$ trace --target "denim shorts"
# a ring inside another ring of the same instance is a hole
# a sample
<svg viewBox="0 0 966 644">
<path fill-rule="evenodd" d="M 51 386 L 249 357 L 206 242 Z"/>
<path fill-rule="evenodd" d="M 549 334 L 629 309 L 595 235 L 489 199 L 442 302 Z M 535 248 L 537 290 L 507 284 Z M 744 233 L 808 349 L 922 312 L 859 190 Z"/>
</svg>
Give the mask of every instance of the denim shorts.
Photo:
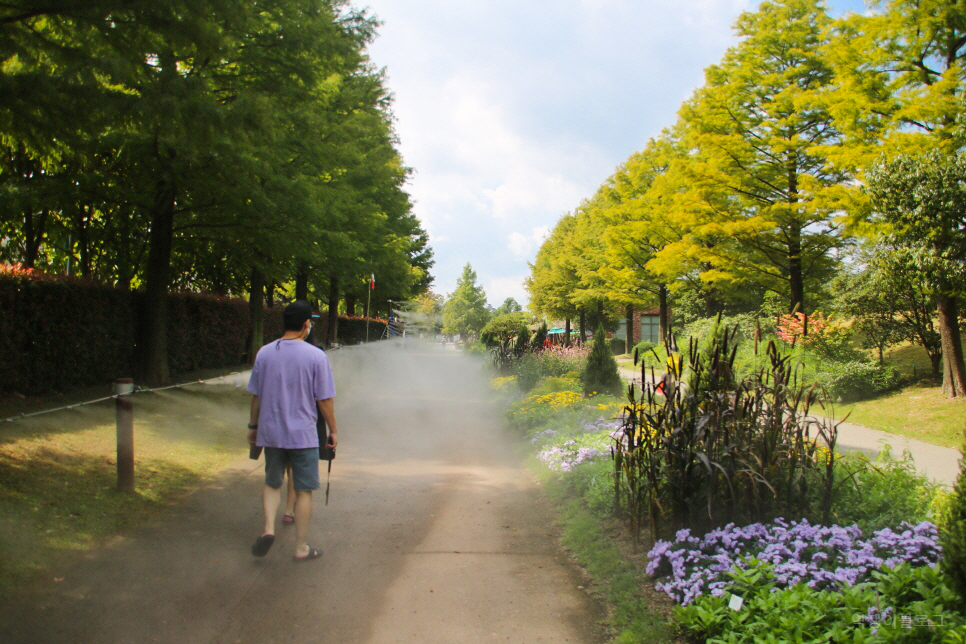
<svg viewBox="0 0 966 644">
<path fill-rule="evenodd" d="M 265 482 L 267 486 L 277 490 L 283 485 L 286 465 L 292 464 L 292 478 L 295 491 L 309 491 L 321 488 L 319 472 L 319 453 L 318 448 L 297 449 L 288 449 L 269 447 L 264 447 L 265 463 Z"/>
</svg>

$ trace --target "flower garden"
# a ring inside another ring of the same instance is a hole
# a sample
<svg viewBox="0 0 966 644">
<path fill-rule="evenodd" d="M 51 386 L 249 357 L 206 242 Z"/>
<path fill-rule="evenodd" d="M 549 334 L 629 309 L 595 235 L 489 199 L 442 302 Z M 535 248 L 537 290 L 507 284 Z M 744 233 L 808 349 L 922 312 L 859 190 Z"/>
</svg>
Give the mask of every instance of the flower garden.
<svg viewBox="0 0 966 644">
<path fill-rule="evenodd" d="M 661 381 L 663 386 L 630 387 L 627 396 L 586 395 L 588 349 L 570 349 L 566 362 L 535 349 L 516 365 L 525 375 L 511 368 L 492 382 L 506 404 L 508 425 L 527 439 L 537 469 L 592 515 L 600 526 L 618 526 L 636 546 L 635 598 L 629 606 L 615 608 L 617 641 L 666 641 L 666 637 L 630 628 L 629 612 L 650 612 L 652 620 L 669 621 L 681 642 L 966 642 L 966 605 L 956 584 L 961 564 L 956 557 L 960 521 L 956 495 L 918 475 L 908 455 L 894 455 L 886 446 L 876 459 L 836 450 L 837 425 L 810 413 L 821 401 L 821 391 L 796 380 L 796 366 L 771 345 L 759 371 L 739 378 L 729 366 L 736 341 L 726 328 L 717 328 L 702 342 L 693 341 Z M 596 579 L 601 588 L 614 585 L 614 567 Z M 653 594 L 664 596 L 674 607 L 664 612 Z"/>
</svg>

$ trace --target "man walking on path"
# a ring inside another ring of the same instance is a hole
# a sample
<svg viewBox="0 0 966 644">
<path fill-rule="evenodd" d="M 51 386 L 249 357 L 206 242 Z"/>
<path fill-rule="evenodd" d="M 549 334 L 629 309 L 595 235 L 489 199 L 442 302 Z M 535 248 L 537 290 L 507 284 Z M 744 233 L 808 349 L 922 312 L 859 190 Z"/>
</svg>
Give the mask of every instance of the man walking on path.
<svg viewBox="0 0 966 644">
<path fill-rule="evenodd" d="M 335 385 L 326 353 L 304 342 L 311 329 L 313 315 L 309 303 L 298 300 L 284 308 L 284 336 L 260 348 L 256 357 L 247 390 L 253 394 L 248 436 L 249 444 L 264 448 L 265 464 L 265 486 L 263 490 L 264 531 L 252 547 L 252 555 L 260 557 L 266 555 L 274 542 L 275 520 L 280 503 L 286 465 L 291 463 L 296 499 L 295 521 L 296 537 L 295 562 L 317 559 L 323 552 L 308 545 L 307 534 L 312 512 L 312 490 L 319 489 L 319 445 L 316 421 L 320 413 L 329 426 L 329 443 L 334 449 L 338 441 L 334 409 Z"/>
</svg>

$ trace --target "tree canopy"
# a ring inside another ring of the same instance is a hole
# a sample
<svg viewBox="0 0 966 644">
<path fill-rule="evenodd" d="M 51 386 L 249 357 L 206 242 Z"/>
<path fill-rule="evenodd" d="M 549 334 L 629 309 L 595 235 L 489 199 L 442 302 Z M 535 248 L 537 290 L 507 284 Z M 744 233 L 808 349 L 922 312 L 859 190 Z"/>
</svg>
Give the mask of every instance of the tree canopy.
<svg viewBox="0 0 966 644">
<path fill-rule="evenodd" d="M 409 299 L 428 289 L 433 255 L 403 187 L 409 173 L 397 151 L 389 96 L 382 73 L 372 67 L 365 52 L 378 23 L 340 0 L 275 0 L 253 3 L 236 0 L 95 0 L 76 4 L 20 0 L 0 7 L 0 235 L 7 241 L 0 249 L 0 259 L 43 270 L 66 272 L 145 291 L 142 377 L 155 382 L 167 379 L 164 342 L 165 294 L 172 288 L 261 296 L 281 289 L 335 306 L 365 296 L 370 274 L 378 274 L 376 301 Z"/>
</svg>

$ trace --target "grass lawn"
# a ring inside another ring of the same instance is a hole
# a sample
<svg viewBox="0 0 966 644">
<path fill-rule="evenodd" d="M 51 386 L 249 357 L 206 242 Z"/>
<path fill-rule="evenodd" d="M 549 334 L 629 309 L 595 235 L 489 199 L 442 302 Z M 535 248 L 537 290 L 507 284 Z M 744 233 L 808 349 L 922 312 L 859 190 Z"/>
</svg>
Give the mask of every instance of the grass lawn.
<svg viewBox="0 0 966 644">
<path fill-rule="evenodd" d="M 856 424 L 946 447 L 957 448 L 962 447 L 963 433 L 966 428 L 966 398 L 949 399 L 942 394 L 941 381 L 931 376 L 931 365 L 926 353 L 921 347 L 904 344 L 893 348 L 885 354 L 886 361 L 896 367 L 907 382 L 901 389 L 867 400 L 838 407 L 835 414 L 837 418 L 842 418 L 845 413 L 850 413 L 848 420 Z"/>
<path fill-rule="evenodd" d="M 897 391 L 869 400 L 837 407 L 835 411 L 835 417 L 841 419 L 846 413 L 850 413 L 848 421 L 863 426 L 947 447 L 958 448 L 962 446 L 963 433 L 966 428 L 966 398 L 949 399 L 942 394 L 941 387 L 928 381 L 922 381 L 904 387 Z"/>
<path fill-rule="evenodd" d="M 243 433 L 238 428 L 248 421 L 249 397 L 233 387 L 195 386 L 179 390 L 135 395 L 135 462 L 136 494 L 116 492 L 116 424 L 114 400 L 0 424 L 0 599 L 8 596 L 39 573 L 138 524 L 211 479 L 227 465 L 248 454 Z"/>
</svg>

